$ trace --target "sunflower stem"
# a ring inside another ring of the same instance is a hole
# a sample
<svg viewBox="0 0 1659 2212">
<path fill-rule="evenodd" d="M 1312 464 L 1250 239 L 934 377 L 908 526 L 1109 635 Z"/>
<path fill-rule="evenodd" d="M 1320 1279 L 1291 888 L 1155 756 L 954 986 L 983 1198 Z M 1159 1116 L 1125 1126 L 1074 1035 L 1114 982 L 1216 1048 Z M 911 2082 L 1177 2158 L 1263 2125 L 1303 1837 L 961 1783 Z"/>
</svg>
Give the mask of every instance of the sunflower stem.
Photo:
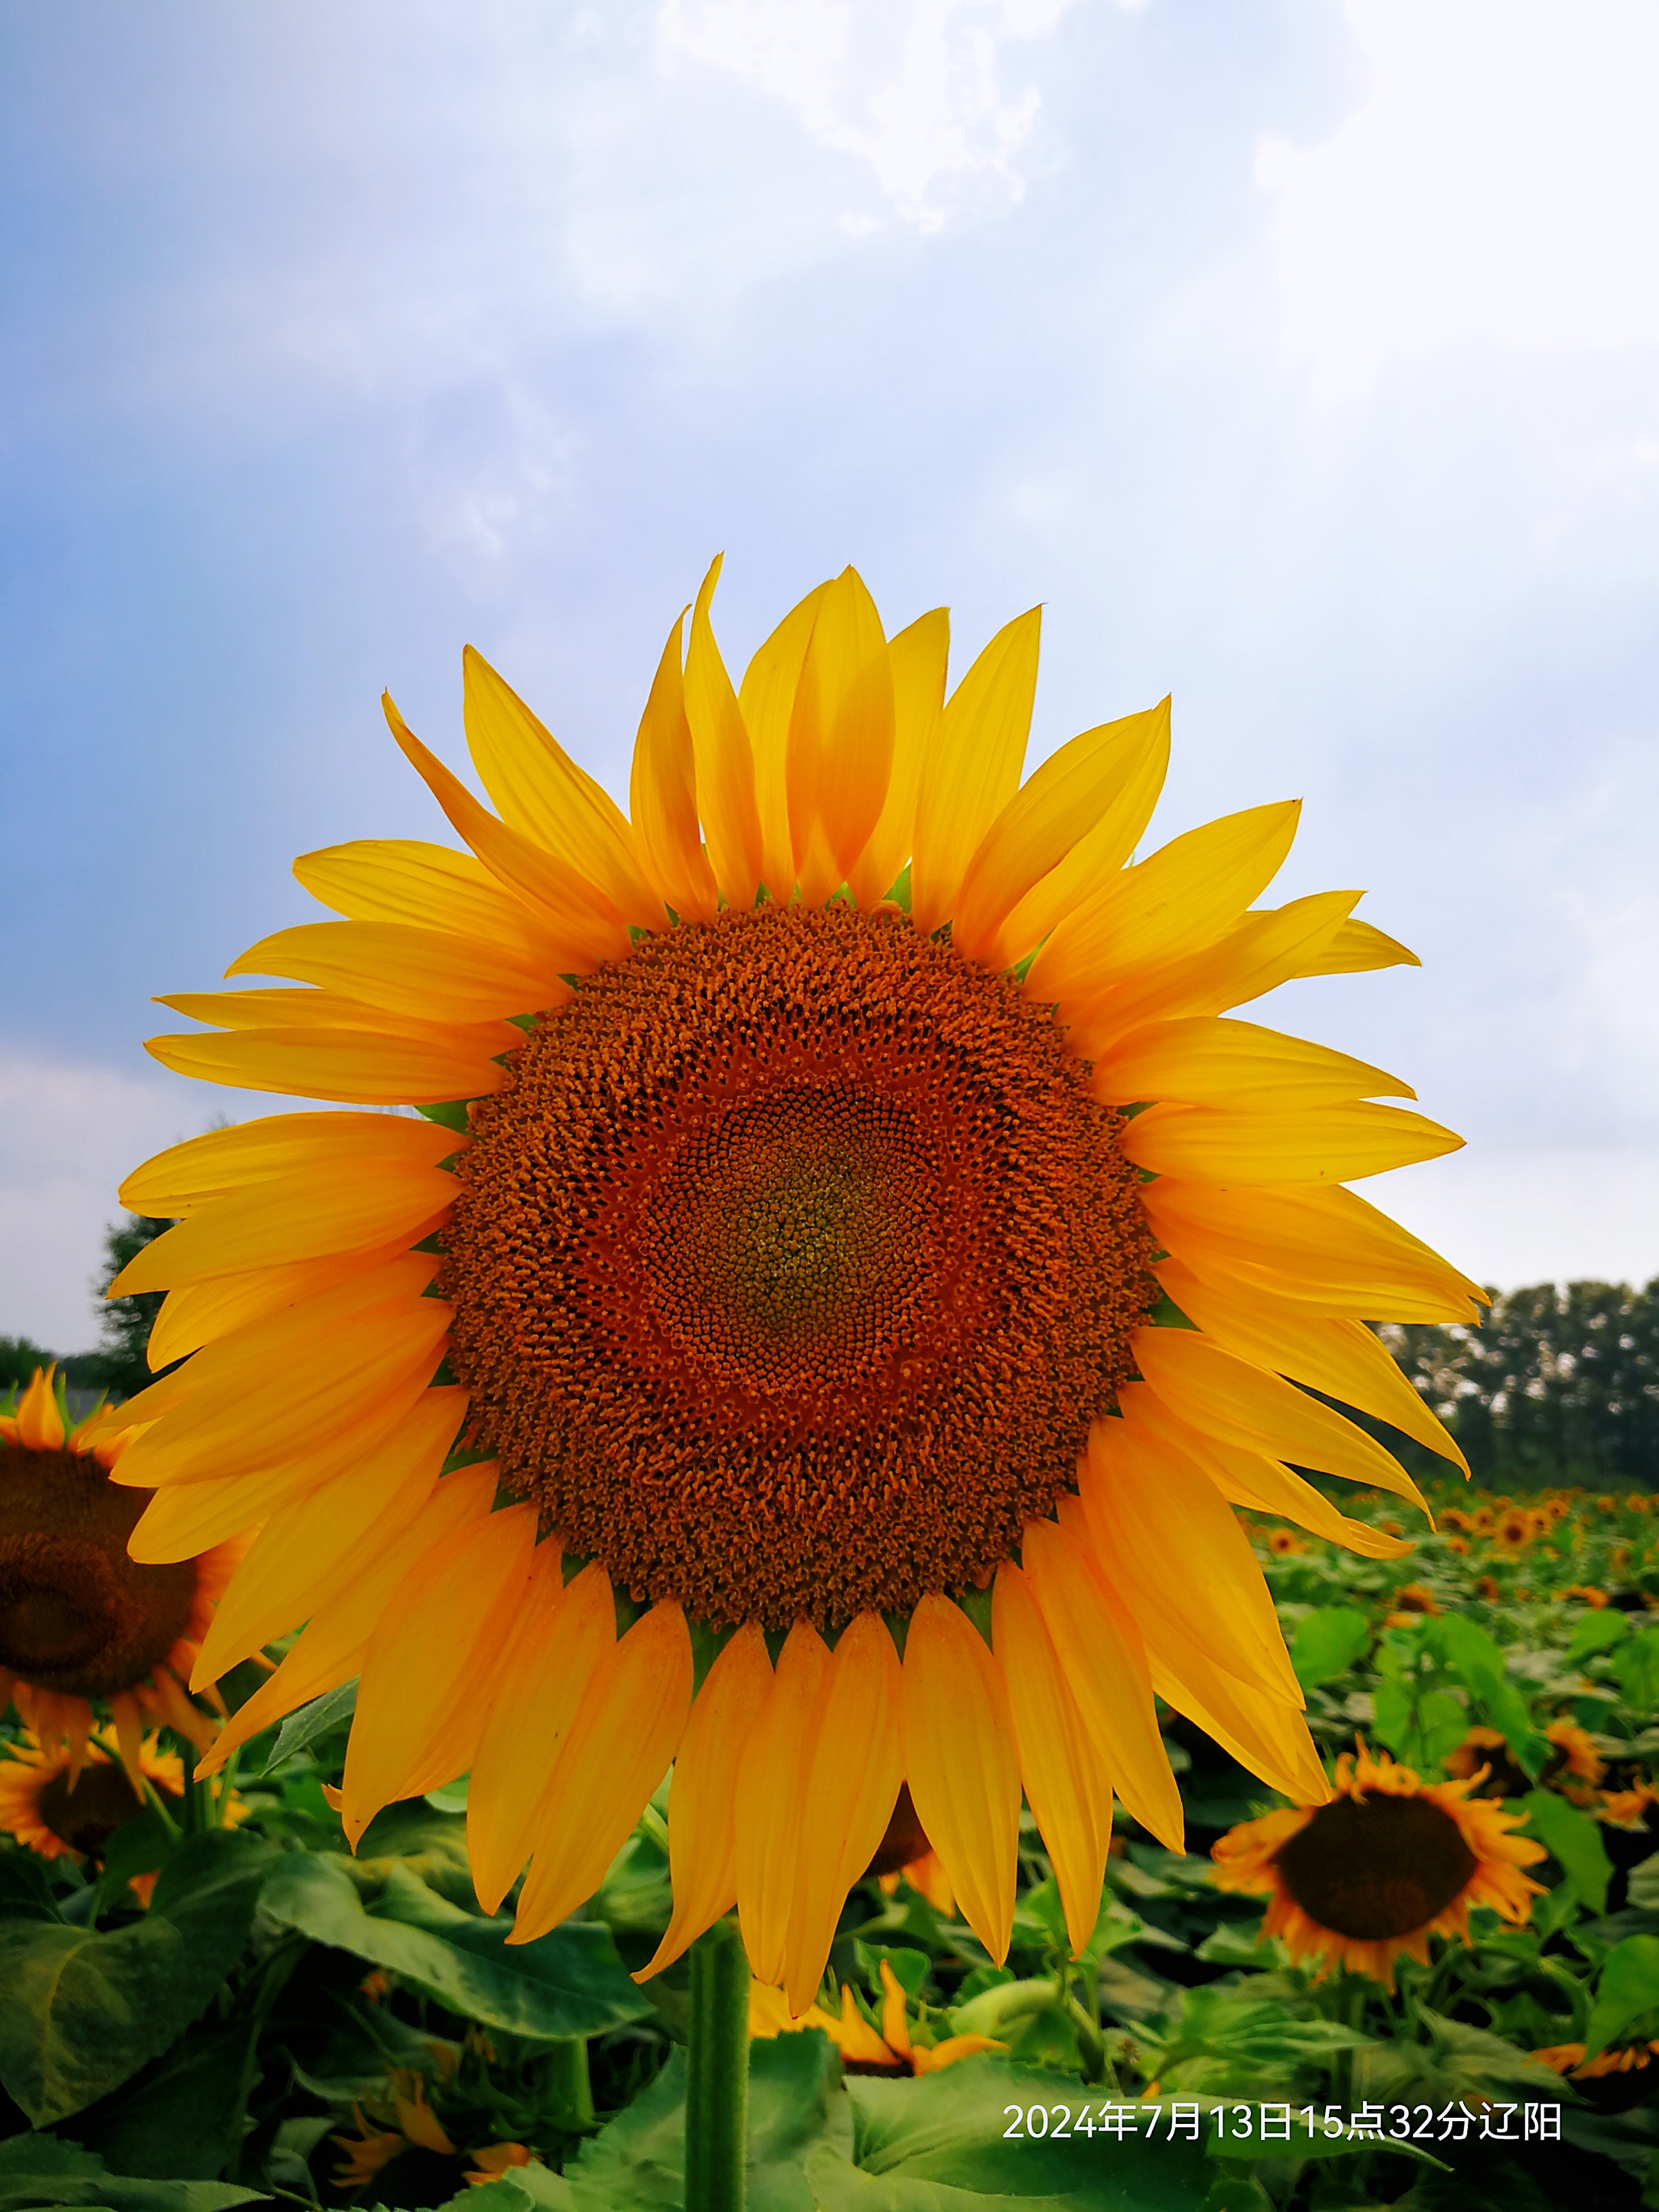
<svg viewBox="0 0 1659 2212">
<path fill-rule="evenodd" d="M 592 2130 L 597 2124 L 592 2100 L 586 2040 L 576 2037 L 555 2044 L 550 2055 L 549 2090 L 559 2106 L 559 2124 L 569 2131 L 577 2133 Z"/>
<path fill-rule="evenodd" d="M 748 1998 L 750 1974 L 741 1938 L 733 1922 L 720 1921 L 695 1942 L 690 1952 L 690 1996 L 685 2130 L 685 2212 L 744 2212 L 749 2061 Z"/>
</svg>

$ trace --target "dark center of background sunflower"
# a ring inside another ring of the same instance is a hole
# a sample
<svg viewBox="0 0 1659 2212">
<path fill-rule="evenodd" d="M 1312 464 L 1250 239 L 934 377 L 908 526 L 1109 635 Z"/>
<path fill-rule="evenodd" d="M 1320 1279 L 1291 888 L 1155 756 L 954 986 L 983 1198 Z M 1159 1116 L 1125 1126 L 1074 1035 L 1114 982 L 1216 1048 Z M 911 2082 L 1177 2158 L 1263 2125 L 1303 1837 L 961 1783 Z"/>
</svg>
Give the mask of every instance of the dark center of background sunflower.
<svg viewBox="0 0 1659 2212">
<path fill-rule="evenodd" d="M 142 1565 L 127 1556 L 127 1540 L 153 1492 L 113 1484 L 94 1455 L 39 1449 L 0 1442 L 0 1664 L 35 1687 L 82 1698 L 111 1697 L 143 1680 L 166 1657 L 187 1626 L 198 1584 L 195 1561 Z"/>
<path fill-rule="evenodd" d="M 73 1850 L 85 1856 L 100 1856 L 112 1835 L 143 1809 L 122 1768 L 116 1765 L 100 1761 L 84 1767 L 71 1790 L 66 1771 L 53 1774 L 41 1789 L 37 1808 L 42 1824 Z"/>
<path fill-rule="evenodd" d="M 1276 1854 L 1274 1863 L 1292 1899 L 1319 1925 L 1352 1940 L 1376 1941 L 1406 1937 L 1425 1927 L 1457 1899 L 1479 1863 L 1455 1819 L 1431 1799 L 1374 1792 L 1338 1797 L 1318 1811 Z"/>
<path fill-rule="evenodd" d="M 509 1487 L 538 1498 L 574 1550 L 596 1555 L 637 1596 L 678 1596 L 701 1619 L 838 1621 L 868 1606 L 902 1611 L 925 1591 L 979 1583 L 1072 1479 L 1090 1421 L 1112 1408 L 1133 1329 L 1155 1295 L 1137 1178 L 1052 1012 L 900 922 L 838 908 L 766 909 L 672 930 L 593 976 L 528 1038 L 502 1093 L 475 1108 L 442 1285 L 456 1308 L 453 1360 Z"/>
</svg>

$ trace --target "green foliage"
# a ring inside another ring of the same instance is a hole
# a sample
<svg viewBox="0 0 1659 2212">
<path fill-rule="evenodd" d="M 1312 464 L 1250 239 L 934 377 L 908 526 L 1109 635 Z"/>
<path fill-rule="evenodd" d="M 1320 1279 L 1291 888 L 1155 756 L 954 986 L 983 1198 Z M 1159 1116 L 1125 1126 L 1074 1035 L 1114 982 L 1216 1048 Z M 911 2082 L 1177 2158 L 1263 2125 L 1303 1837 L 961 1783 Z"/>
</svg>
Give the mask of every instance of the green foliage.
<svg viewBox="0 0 1659 2212">
<path fill-rule="evenodd" d="M 1290 1645 L 1292 1665 L 1304 1688 L 1312 1688 L 1343 1674 L 1369 1649 L 1372 1630 L 1365 1613 L 1354 1607 L 1337 1606 L 1317 1607 L 1301 1622 Z"/>
<path fill-rule="evenodd" d="M 52 2136 L 31 2134 L 0 2142 L 0 2212 L 33 2212 L 33 2208 L 66 2206 L 104 2208 L 104 2212 L 229 2212 L 229 2208 L 257 2200 L 259 2191 L 206 2181 L 128 2179 L 106 2170 L 104 2160 L 95 2153 Z"/>
<path fill-rule="evenodd" d="M 9 1995 L 0 2015 L 0 2083 L 37 2128 L 80 2111 L 127 2080 L 142 2064 L 168 2048 L 205 2008 L 242 1951 L 272 1853 L 258 1837 L 219 1833 L 195 1837 L 184 1844 L 159 1879 L 150 1910 L 141 1921 L 106 1934 L 57 1921 L 30 1919 L 0 1924 L 0 1984 Z"/>
<path fill-rule="evenodd" d="M 1529 1826 L 1559 1863 L 1578 1899 L 1591 1913 L 1604 1912 L 1612 1869 L 1598 1825 L 1559 1795 L 1542 1790 L 1531 1791 L 1518 1802 L 1528 1814 Z"/>
<path fill-rule="evenodd" d="M 271 1875 L 260 1901 L 270 1919 L 379 1967 L 393 1970 L 460 2017 L 536 2039 L 586 2038 L 640 2017 L 651 2009 L 623 1967 L 609 1931 L 602 1927 L 568 1922 L 532 1943 L 507 1946 L 510 1919 L 489 1920 L 453 1905 L 405 1866 L 394 1864 L 368 1900 L 342 1861 L 333 1856 L 295 1854 Z"/>
<path fill-rule="evenodd" d="M 1582 1482 L 1591 1486 L 1659 1483 L 1659 1279 L 1640 1290 L 1593 1281 L 1533 1286 L 1498 1296 L 1482 1328 L 1389 1324 L 1379 1331 L 1425 1400 L 1441 1415 L 1465 1452 L 1479 1481 L 1510 1486 Z M 1426 1454 L 1407 1450 L 1413 1465 L 1432 1464 Z"/>
</svg>

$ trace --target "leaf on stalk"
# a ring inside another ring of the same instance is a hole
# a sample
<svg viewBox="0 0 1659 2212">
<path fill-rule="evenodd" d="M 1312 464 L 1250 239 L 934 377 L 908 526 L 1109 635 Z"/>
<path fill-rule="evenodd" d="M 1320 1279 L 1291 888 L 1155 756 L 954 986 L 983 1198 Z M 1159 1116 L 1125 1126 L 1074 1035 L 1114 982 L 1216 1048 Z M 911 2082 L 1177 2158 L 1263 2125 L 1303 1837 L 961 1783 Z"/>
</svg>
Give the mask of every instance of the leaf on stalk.
<svg viewBox="0 0 1659 2212">
<path fill-rule="evenodd" d="M 8 1993 L 0 2017 L 0 2081 L 37 2129 L 84 2109 L 113 2090 L 171 2045 L 205 2008 L 242 1951 L 273 1850 L 258 1837 L 216 1831 L 186 1839 L 163 1869 L 144 1919 L 108 1934 L 39 1920 L 0 1925 L 0 1984 Z"/>
<path fill-rule="evenodd" d="M 1605 1912 L 1607 1887 L 1613 1870 L 1597 1823 L 1551 1790 L 1533 1790 L 1518 1802 L 1527 1814 L 1528 1826 L 1561 1867 L 1567 1880 L 1586 1908 L 1594 1915 Z"/>
<path fill-rule="evenodd" d="M 287 1761 L 317 1740 L 348 1723 L 354 1714 L 358 1685 L 356 1678 L 325 1693 L 288 1716 L 283 1723 L 275 1744 L 262 1771 L 262 1778 L 270 1776 Z"/>
<path fill-rule="evenodd" d="M 568 1922 L 532 1943 L 507 1947 L 512 1920 L 468 1913 L 453 1905 L 406 1868 L 395 1867 L 369 1908 L 338 1857 L 293 1853 L 268 1881 L 261 1903 L 268 1915 L 318 1941 L 400 1974 L 461 2017 L 543 2041 L 592 2036 L 648 2014 L 652 2006 L 632 1983 L 607 1929 L 591 1923 Z"/>
</svg>

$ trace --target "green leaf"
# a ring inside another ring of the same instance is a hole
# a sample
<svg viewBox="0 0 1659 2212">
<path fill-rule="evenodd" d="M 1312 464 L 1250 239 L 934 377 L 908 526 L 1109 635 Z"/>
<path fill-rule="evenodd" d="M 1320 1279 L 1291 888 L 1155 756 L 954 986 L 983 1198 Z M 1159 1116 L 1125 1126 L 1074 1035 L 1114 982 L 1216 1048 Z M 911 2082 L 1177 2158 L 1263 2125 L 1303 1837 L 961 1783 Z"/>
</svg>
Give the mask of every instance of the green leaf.
<svg viewBox="0 0 1659 2212">
<path fill-rule="evenodd" d="M 348 1723 L 355 1712 L 357 1688 L 356 1678 L 321 1696 L 288 1716 L 282 1725 L 274 1747 L 262 1771 L 262 1777 L 269 1777 L 289 1759 L 317 1740 Z"/>
<path fill-rule="evenodd" d="M 81 2111 L 125 2081 L 145 2063 L 167 2048 L 201 2013 L 242 1951 L 273 1850 L 258 1837 L 217 1831 L 186 1839 L 159 1877 L 150 1909 L 143 1920 L 110 1934 L 37 1921 L 0 1925 L 0 1985 L 8 1994 L 0 2013 L 0 2082 L 37 2128 Z"/>
<path fill-rule="evenodd" d="M 750 2046 L 746 2212 L 814 2212 L 815 2198 L 802 2171 L 805 2157 L 818 2144 L 850 2149 L 853 2128 L 851 2108 L 841 2088 L 839 2054 L 821 2031 L 807 2030 L 753 2041 Z M 584 2143 L 566 2172 L 579 2212 L 668 2212 L 684 2203 L 685 2053 L 677 2047 L 650 2087 L 593 2138 Z"/>
<path fill-rule="evenodd" d="M 7 1850 L 0 1852 L 0 1921 L 30 1919 L 57 1923 L 62 1918 L 44 1863 L 31 1851 Z"/>
<path fill-rule="evenodd" d="M 108 2212 L 227 2212 L 228 2208 L 264 2199 L 261 2191 L 209 2181 L 132 2179 L 109 2173 L 100 2155 L 49 2135 L 29 2133 L 0 2142 L 0 2212 L 25 2212 L 25 2208 L 76 2206 L 106 2208 Z"/>
<path fill-rule="evenodd" d="M 569 1921 L 531 1943 L 509 1947 L 510 1918 L 487 1918 L 459 1910 L 405 1868 L 394 1868 L 368 1910 L 351 1877 L 336 1857 L 295 1853 L 282 1863 L 266 1886 L 261 1903 L 267 1914 L 315 1940 L 403 1975 L 461 2017 L 543 2041 L 592 2036 L 648 2014 L 653 2007 L 629 1977 L 607 1929 Z"/>
<path fill-rule="evenodd" d="M 1613 1667 L 1626 1699 L 1635 1714 L 1644 1716 L 1659 1710 L 1659 1630 L 1648 1630 L 1629 1640 L 1620 1650 Z"/>
<path fill-rule="evenodd" d="M 1551 1750 L 1547 1740 L 1533 1730 L 1528 1700 L 1506 1674 L 1504 1652 L 1483 1628 L 1462 1615 L 1452 1613 L 1435 1621 L 1428 1632 L 1431 1644 L 1455 1678 L 1462 1681 L 1490 1723 L 1504 1735 L 1512 1754 L 1531 1779 L 1537 1780 Z"/>
<path fill-rule="evenodd" d="M 1364 1613 L 1352 1607 L 1334 1606 L 1318 1607 L 1305 1617 L 1297 1631 L 1290 1650 L 1293 1667 L 1304 1689 L 1311 1689 L 1341 1674 L 1366 1651 L 1370 1640 L 1370 1625 Z"/>
<path fill-rule="evenodd" d="M 1659 1936 L 1637 1934 L 1619 1943 L 1606 1959 L 1586 2033 L 1586 2059 L 1595 2057 L 1636 2019 L 1659 2006 Z"/>
<path fill-rule="evenodd" d="M 1413 1731 L 1411 1697 L 1404 1686 L 1396 1680 L 1378 1680 L 1373 1692 L 1373 1734 L 1397 1754 L 1402 1752 Z"/>
<path fill-rule="evenodd" d="M 1557 1861 L 1580 1899 L 1591 1913 L 1599 1915 L 1605 1911 L 1607 1889 L 1613 1871 L 1597 1824 L 1553 1791 L 1534 1790 L 1520 1801 L 1520 1807 L 1528 1814 L 1529 1827 Z"/>
<path fill-rule="evenodd" d="M 1078 2118 L 1086 2113 L 1092 2125 L 1105 2099 L 1074 2081 L 982 2055 L 915 2080 L 853 2077 L 847 2087 L 855 2120 L 851 2160 L 827 2141 L 815 2146 L 806 2158 L 805 2174 L 820 2212 L 970 2212 L 980 2205 L 1024 2206 L 1034 2212 L 1200 2212 L 1213 2175 L 1200 2143 L 1150 2138 L 1145 2132 L 1150 2107 L 1129 2106 L 1137 2130 L 1120 2140 L 1109 2134 L 1078 2132 Z M 1037 2138 L 1030 2133 L 1030 2114 L 1039 2110 L 1050 2132 Z"/>
<path fill-rule="evenodd" d="M 1628 1633 L 1628 1621 L 1621 1610 L 1611 1607 L 1588 1612 L 1578 1622 L 1565 1653 L 1565 1663 L 1573 1666 L 1595 1652 L 1606 1650 L 1622 1641 Z"/>
<path fill-rule="evenodd" d="M 164 2179 L 214 2179 L 222 2170 L 232 2149 L 231 2132 L 249 2031 L 246 2020 L 203 2021 L 115 2093 L 63 2124 L 76 2140 L 105 2158 L 122 2174 Z"/>
<path fill-rule="evenodd" d="M 98 1877 L 99 1897 L 94 1906 L 94 1918 L 116 1901 L 134 1877 L 159 1871 L 179 1844 L 177 1831 L 155 1806 L 148 1806 L 115 1830 L 105 1844 L 102 1869 Z"/>
</svg>

